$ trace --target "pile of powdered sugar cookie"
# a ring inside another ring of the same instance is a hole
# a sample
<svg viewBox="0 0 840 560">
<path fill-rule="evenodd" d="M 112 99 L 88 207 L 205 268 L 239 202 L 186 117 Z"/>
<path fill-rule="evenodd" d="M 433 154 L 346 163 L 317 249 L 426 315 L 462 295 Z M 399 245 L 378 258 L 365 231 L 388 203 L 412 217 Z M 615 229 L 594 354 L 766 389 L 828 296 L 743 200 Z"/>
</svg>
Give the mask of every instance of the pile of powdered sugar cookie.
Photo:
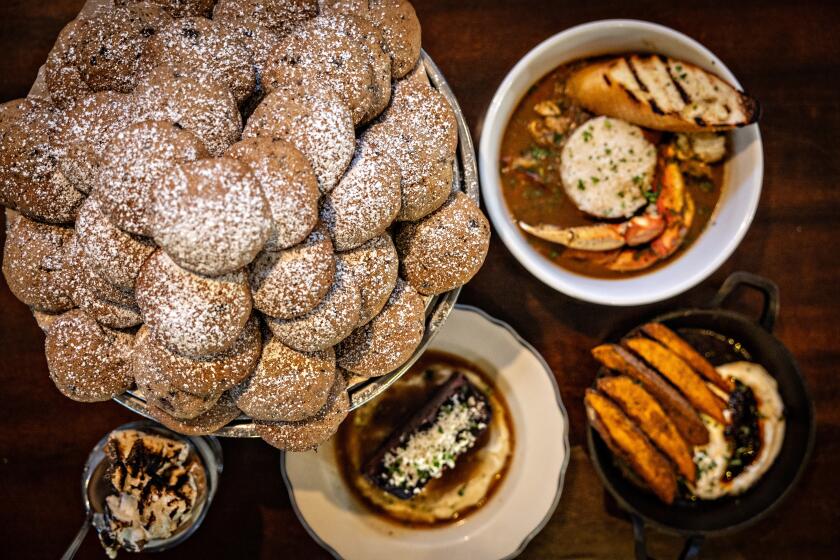
<svg viewBox="0 0 840 560">
<path fill-rule="evenodd" d="M 332 435 L 349 410 L 348 380 L 388 374 L 410 358 L 424 337 L 426 297 L 452 290 L 468 281 L 479 270 L 488 249 L 489 225 L 474 201 L 452 187 L 458 124 L 449 103 L 429 84 L 420 55 L 420 26 L 411 4 L 403 0 L 116 0 L 82 15 L 63 30 L 45 65 L 45 92 L 0 105 L 0 202 L 9 208 L 2 270 L 13 293 L 31 309 L 46 335 L 46 354 L 51 377 L 62 394 L 79 401 L 102 401 L 134 389 L 147 399 L 149 413 L 166 426 L 186 434 L 212 433 L 243 413 L 253 419 L 262 438 L 283 450 L 309 450 Z"/>
</svg>

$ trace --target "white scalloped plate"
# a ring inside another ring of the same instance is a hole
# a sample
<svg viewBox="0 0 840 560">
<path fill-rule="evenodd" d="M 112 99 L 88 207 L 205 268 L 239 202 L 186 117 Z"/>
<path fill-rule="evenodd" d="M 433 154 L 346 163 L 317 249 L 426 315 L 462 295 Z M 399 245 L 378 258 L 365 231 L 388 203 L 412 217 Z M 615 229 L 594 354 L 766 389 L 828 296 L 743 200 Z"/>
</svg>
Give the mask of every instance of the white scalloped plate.
<svg viewBox="0 0 840 560">
<path fill-rule="evenodd" d="M 558 504 L 569 459 L 568 420 L 553 373 L 539 354 L 508 325 L 490 317 L 479 309 L 458 305 L 430 346 L 485 365 L 509 405 L 516 438 L 516 446 L 509 471 L 498 490 L 480 510 L 452 525 L 431 529 L 408 529 L 386 521 L 361 505 L 345 485 L 336 462 L 332 440 L 313 452 L 284 454 L 282 463 L 283 476 L 297 515 L 313 539 L 339 559 L 438 560 L 442 558 L 513 558 L 522 552 L 528 543 L 547 523 Z"/>
</svg>

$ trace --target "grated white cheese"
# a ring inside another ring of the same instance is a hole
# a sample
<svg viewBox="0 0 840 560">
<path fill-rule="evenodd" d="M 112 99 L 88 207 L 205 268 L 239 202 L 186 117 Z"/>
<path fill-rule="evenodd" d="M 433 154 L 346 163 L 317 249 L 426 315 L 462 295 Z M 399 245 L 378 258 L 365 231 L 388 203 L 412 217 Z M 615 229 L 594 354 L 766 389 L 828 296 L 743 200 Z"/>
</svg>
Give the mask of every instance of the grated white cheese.
<svg viewBox="0 0 840 560">
<path fill-rule="evenodd" d="M 474 445 L 476 440 L 473 430 L 483 430 L 487 425 L 479 420 L 486 417 L 484 410 L 487 404 L 470 396 L 466 402 L 461 402 L 460 395 L 455 394 L 450 403 L 443 405 L 433 425 L 428 429 L 415 433 L 401 446 L 385 455 L 383 461 L 386 471 L 383 475 L 390 486 L 401 488 L 413 488 L 414 494 L 419 493 L 423 485 L 428 479 L 441 477 L 445 468 L 454 468 L 456 458 Z"/>
</svg>

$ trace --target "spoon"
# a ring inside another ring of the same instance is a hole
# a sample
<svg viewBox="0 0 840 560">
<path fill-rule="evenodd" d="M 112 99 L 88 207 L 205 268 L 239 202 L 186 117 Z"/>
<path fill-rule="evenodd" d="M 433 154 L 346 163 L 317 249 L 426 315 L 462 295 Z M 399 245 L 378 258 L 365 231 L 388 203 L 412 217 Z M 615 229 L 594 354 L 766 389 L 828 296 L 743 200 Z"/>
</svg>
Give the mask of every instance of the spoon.
<svg viewBox="0 0 840 560">
<path fill-rule="evenodd" d="M 82 496 L 86 514 L 83 524 L 60 560 L 72 560 L 85 538 L 92 524 L 104 523 L 104 515 L 105 498 L 110 490 L 106 476 L 107 464 L 103 446 L 107 443 L 110 433 L 94 447 L 94 448 L 88 457 L 83 470 L 81 483 Z"/>
<path fill-rule="evenodd" d="M 120 426 L 113 431 L 138 430 L 186 442 L 205 467 L 207 487 L 205 498 L 189 521 L 180 526 L 168 539 L 154 540 L 147 543 L 142 551 L 151 552 L 164 550 L 183 542 L 196 530 L 203 520 L 214 496 L 223 467 L 222 450 L 216 437 L 189 437 L 180 435 L 152 422 L 146 421 L 137 421 Z M 85 509 L 85 518 L 81 527 L 60 560 L 72 560 L 80 547 L 91 527 L 105 528 L 105 500 L 112 490 L 107 477 L 108 464 L 104 449 L 111 436 L 111 431 L 101 439 L 89 454 L 82 473 L 81 485 L 82 497 Z"/>
</svg>

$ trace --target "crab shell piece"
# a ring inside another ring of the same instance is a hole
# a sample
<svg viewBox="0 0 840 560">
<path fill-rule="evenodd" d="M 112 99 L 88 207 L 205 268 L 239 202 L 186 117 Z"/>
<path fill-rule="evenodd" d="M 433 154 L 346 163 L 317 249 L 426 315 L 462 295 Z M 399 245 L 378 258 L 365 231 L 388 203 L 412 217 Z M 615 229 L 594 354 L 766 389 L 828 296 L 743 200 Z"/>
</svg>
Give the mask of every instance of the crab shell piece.
<svg viewBox="0 0 840 560">
<path fill-rule="evenodd" d="M 532 226 L 524 222 L 519 223 L 520 227 L 528 233 L 544 240 L 561 244 L 573 249 L 596 252 L 609 251 L 626 246 L 637 246 L 651 241 L 663 232 L 666 222 L 662 217 L 654 213 L 650 213 L 634 217 L 624 222 L 617 224 L 608 223 L 564 228 L 551 225 L 543 224 Z"/>
<path fill-rule="evenodd" d="M 682 244 L 693 221 L 695 210 L 694 201 L 686 190 L 683 176 L 677 162 L 668 162 L 662 170 L 661 188 L 656 203 L 659 214 L 664 217 L 666 226 L 660 235 L 653 240 L 648 247 L 637 249 L 626 249 L 620 252 L 616 258 L 607 265 L 608 270 L 620 272 L 629 272 L 643 270 L 672 255 Z"/>
</svg>

